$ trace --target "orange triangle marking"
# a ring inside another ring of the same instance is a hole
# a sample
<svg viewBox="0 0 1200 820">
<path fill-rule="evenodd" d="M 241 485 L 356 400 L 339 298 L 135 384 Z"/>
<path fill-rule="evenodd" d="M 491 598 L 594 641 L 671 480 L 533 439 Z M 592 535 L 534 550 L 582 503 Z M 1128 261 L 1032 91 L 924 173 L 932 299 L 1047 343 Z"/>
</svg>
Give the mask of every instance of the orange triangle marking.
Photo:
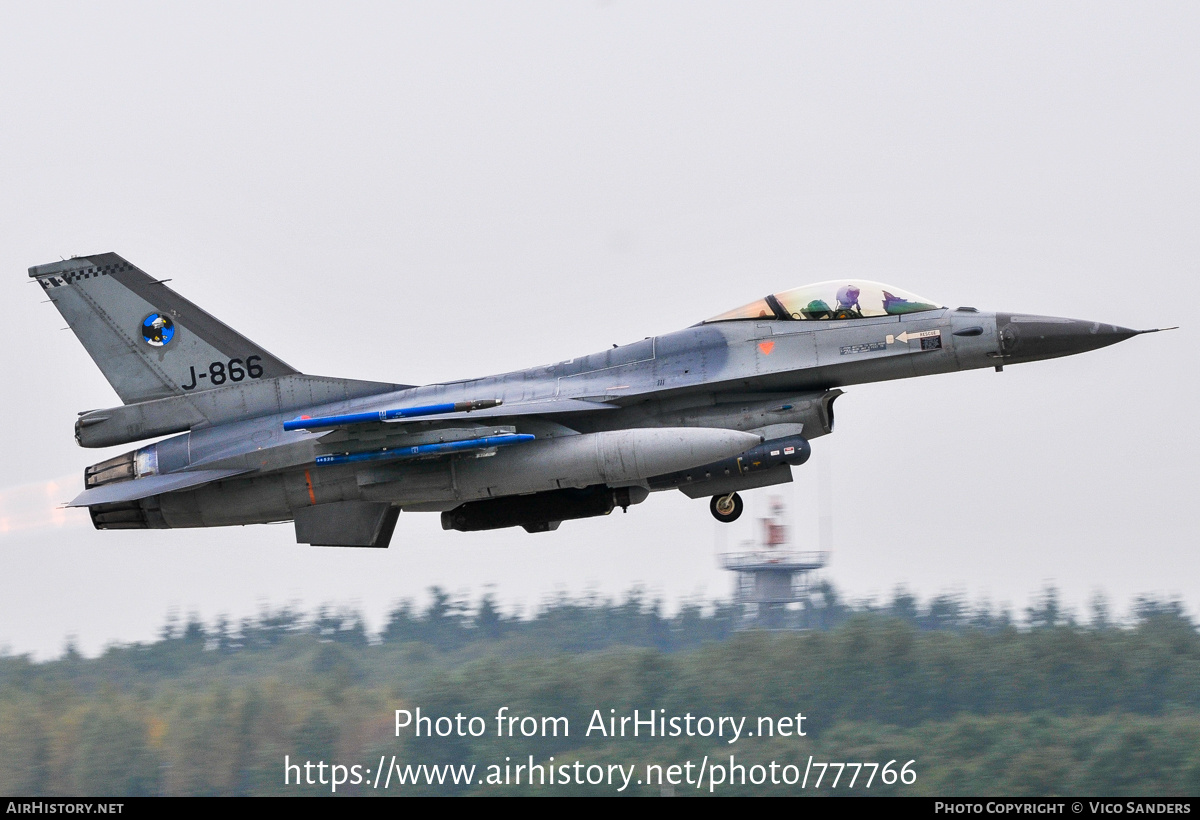
<svg viewBox="0 0 1200 820">
<path fill-rule="evenodd" d="M 772 352 L 775 345 L 774 341 L 763 341 L 757 344 L 759 350 L 765 355 L 770 355 Z"/>
</svg>

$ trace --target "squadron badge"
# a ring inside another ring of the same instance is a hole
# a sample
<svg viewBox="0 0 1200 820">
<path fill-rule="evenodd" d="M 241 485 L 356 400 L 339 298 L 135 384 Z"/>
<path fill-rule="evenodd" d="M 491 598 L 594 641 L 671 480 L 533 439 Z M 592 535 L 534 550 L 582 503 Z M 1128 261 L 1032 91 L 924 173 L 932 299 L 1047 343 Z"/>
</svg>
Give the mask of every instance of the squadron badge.
<svg viewBox="0 0 1200 820">
<path fill-rule="evenodd" d="M 170 318 L 155 313 L 149 315 L 143 320 L 141 329 L 144 340 L 151 346 L 160 347 L 167 345 L 172 339 L 175 331 L 173 323 Z"/>
</svg>

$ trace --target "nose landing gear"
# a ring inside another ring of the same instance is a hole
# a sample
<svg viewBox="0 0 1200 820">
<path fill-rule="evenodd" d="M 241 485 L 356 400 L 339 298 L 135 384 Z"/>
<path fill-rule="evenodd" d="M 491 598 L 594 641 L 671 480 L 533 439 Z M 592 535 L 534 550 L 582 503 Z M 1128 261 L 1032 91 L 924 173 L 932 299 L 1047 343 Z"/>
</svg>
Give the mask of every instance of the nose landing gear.
<svg viewBox="0 0 1200 820">
<path fill-rule="evenodd" d="M 745 508 L 742 500 L 736 491 L 723 496 L 713 496 L 710 502 L 710 511 L 715 519 L 724 523 L 731 523 L 739 518 Z"/>
</svg>

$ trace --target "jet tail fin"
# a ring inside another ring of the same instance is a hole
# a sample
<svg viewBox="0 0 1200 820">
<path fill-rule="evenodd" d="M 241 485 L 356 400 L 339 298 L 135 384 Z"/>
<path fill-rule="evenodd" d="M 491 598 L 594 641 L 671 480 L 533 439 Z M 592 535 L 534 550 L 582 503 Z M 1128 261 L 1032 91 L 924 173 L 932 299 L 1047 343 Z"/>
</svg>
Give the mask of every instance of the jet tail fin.
<svg viewBox="0 0 1200 820">
<path fill-rule="evenodd" d="M 31 267 L 28 274 L 39 283 L 122 400 L 127 404 L 202 391 L 241 382 L 295 374 L 299 372 L 115 253 L 108 253 Z"/>
</svg>

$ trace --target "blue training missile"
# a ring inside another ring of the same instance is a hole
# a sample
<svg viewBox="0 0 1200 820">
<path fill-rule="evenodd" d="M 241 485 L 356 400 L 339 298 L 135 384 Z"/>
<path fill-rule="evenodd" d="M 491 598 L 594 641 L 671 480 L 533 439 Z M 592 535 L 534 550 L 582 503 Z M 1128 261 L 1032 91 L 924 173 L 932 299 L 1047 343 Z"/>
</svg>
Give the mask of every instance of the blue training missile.
<svg viewBox="0 0 1200 820">
<path fill-rule="evenodd" d="M 448 442 L 440 442 L 406 447 L 386 448 L 365 452 L 346 453 L 322 455 L 315 458 L 316 465 L 328 465 L 354 463 L 370 461 L 412 458 L 439 455 L 511 445 L 534 440 L 536 436 L 529 434 L 509 434 Z"/>
<path fill-rule="evenodd" d="M 500 398 L 429 405 L 407 408 L 312 418 L 301 418 L 285 421 L 282 428 L 286 431 L 304 429 L 308 430 L 330 428 L 356 424 L 386 422 L 415 417 L 458 412 L 468 412 L 496 407 L 504 403 Z"/>
</svg>

